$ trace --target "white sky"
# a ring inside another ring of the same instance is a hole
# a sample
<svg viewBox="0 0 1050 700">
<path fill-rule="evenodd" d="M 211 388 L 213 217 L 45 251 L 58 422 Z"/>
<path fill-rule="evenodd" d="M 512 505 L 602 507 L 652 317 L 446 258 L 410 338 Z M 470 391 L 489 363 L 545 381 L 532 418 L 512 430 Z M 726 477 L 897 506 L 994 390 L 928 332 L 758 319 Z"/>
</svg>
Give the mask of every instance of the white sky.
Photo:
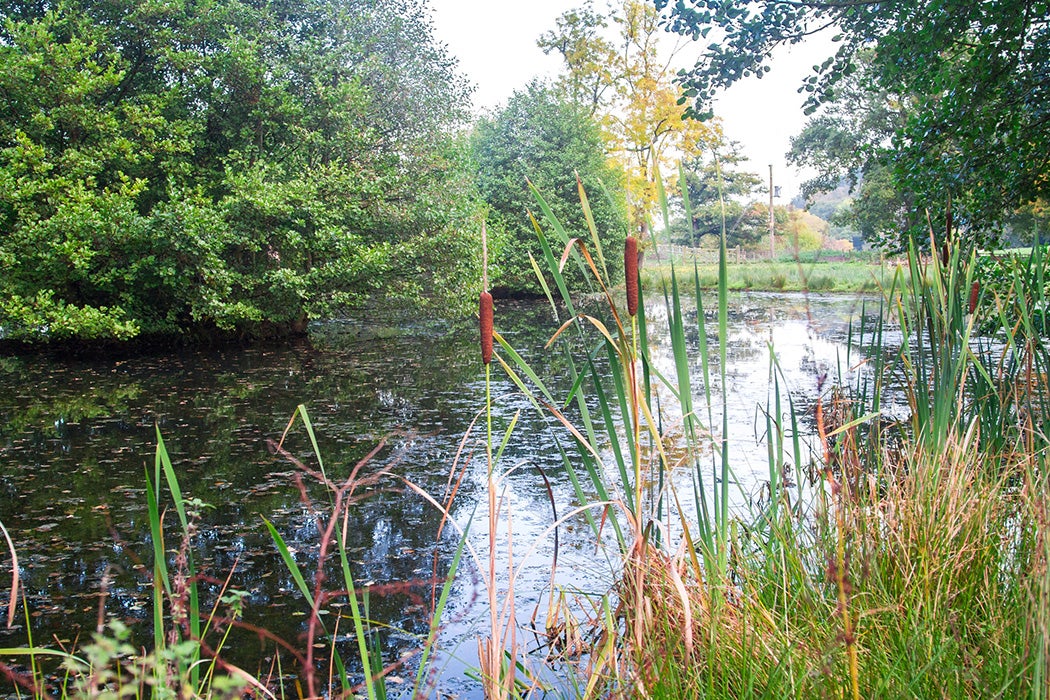
<svg viewBox="0 0 1050 700">
<path fill-rule="evenodd" d="M 565 11 L 581 4 L 582 0 L 430 0 L 437 39 L 448 45 L 451 54 L 459 59 L 460 69 L 475 85 L 474 106 L 477 111 L 495 108 L 535 76 L 554 77 L 561 69 L 560 58 L 545 55 L 535 44 L 540 34 L 554 27 L 556 18 Z M 722 118 L 727 137 L 741 143 L 743 152 L 750 160 L 749 167 L 766 181 L 771 163 L 774 169 L 774 184 L 782 186 L 784 196 L 778 201 L 784 205 L 796 194 L 805 175 L 786 165 L 783 156 L 790 146 L 789 138 L 800 131 L 805 119 L 801 107 L 803 96 L 796 91 L 813 65 L 830 55 L 829 43 L 805 44 L 781 51 L 772 65 L 772 71 L 761 79 L 742 81 L 723 94 L 715 103 L 716 115 Z M 701 48 L 685 47 L 679 55 L 683 64 L 692 62 Z"/>
</svg>

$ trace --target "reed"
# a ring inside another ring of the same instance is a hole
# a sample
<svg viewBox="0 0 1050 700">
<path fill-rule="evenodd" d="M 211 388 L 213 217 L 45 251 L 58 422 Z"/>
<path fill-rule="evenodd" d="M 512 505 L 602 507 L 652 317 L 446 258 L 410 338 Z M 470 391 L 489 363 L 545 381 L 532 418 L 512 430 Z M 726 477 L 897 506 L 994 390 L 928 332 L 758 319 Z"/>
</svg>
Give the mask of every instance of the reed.
<svg viewBox="0 0 1050 700">
<path fill-rule="evenodd" d="M 638 286 L 639 282 L 638 275 L 639 264 L 637 239 L 633 236 L 627 236 L 625 240 L 624 259 L 626 302 L 628 313 L 632 317 L 637 314 L 638 306 Z"/>
<path fill-rule="evenodd" d="M 483 364 L 487 365 L 491 362 L 493 350 L 493 332 L 494 316 L 493 299 L 491 293 L 484 291 L 479 296 L 479 319 L 481 351 Z"/>
</svg>

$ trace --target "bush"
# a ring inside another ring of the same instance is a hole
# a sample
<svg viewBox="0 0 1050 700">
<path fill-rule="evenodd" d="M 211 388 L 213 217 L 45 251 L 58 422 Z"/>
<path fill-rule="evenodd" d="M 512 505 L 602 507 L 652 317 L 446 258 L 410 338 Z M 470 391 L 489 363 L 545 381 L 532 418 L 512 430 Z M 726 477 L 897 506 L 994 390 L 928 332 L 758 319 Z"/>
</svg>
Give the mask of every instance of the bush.
<svg viewBox="0 0 1050 700">
<path fill-rule="evenodd" d="M 539 211 L 528 181 L 536 187 L 570 237 L 580 237 L 593 249 L 592 239 L 580 202 L 578 176 L 588 194 L 594 221 L 607 261 L 621 260 L 626 230 L 626 210 L 620 175 L 606 162 L 599 126 L 577 106 L 562 100 L 544 83 L 534 82 L 512 96 L 505 107 L 490 119 L 481 119 L 472 138 L 479 190 L 489 208 L 488 221 L 493 234 L 491 284 L 511 293 L 541 293 L 529 257 L 530 253 L 544 269 L 543 255 L 528 212 L 534 212 L 557 255 L 562 251 L 546 217 Z M 574 273 L 569 265 L 569 280 L 579 287 L 590 277 Z M 610 272 L 619 267 L 610 264 Z"/>
</svg>

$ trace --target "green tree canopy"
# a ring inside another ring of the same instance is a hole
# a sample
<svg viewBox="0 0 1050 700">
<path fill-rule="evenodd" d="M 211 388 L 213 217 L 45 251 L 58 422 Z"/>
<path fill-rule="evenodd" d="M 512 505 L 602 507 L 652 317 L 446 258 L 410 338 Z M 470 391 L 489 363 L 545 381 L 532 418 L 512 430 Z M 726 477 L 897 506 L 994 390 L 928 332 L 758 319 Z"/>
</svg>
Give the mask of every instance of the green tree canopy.
<svg viewBox="0 0 1050 700">
<path fill-rule="evenodd" d="M 55 3 L 0 2 L 0 232 L 0 326 L 5 337 L 24 340 L 121 339 L 154 334 L 259 334 L 299 328 L 306 320 L 358 304 L 375 292 L 419 301 L 428 287 L 453 297 L 476 268 L 475 244 L 466 231 L 473 201 L 463 153 L 452 133 L 465 118 L 470 93 L 454 72 L 454 62 L 433 39 L 423 3 L 386 0 L 315 0 L 265 3 L 248 0 L 209 0 L 201 3 L 72 0 Z"/>
<path fill-rule="evenodd" d="M 740 167 L 745 158 L 739 153 L 739 144 L 730 142 L 708 154 L 697 157 L 685 164 L 683 168 L 692 217 L 692 227 L 685 221 L 685 217 L 673 223 L 671 233 L 673 242 L 691 246 L 700 245 L 704 237 L 717 241 L 721 235 L 724 223 L 728 246 L 752 245 L 768 233 L 768 208 L 756 207 L 752 197 L 761 190 L 762 181 L 755 173 L 746 171 Z M 683 183 L 677 183 L 680 190 Z"/>
<path fill-rule="evenodd" d="M 792 138 L 788 161 L 816 172 L 815 176 L 803 184 L 802 190 L 807 199 L 819 193 L 833 191 L 845 182 L 852 199 L 846 208 L 837 215 L 836 223 L 853 227 L 870 243 L 888 250 L 899 251 L 907 249 L 907 231 L 921 233 L 929 227 L 925 213 L 915 206 L 918 196 L 894 175 L 892 145 L 896 134 L 907 128 L 908 115 L 916 101 L 902 94 L 881 89 L 870 80 L 868 73 L 874 54 L 866 49 L 857 55 L 854 62 L 859 68 L 839 81 L 835 101 L 824 105 L 819 114 L 812 117 L 800 133 Z M 919 236 L 920 243 L 928 242 L 928 236 Z"/>
<path fill-rule="evenodd" d="M 512 293 L 540 292 L 528 255 L 540 260 L 542 255 L 529 215 L 529 211 L 538 212 L 536 200 L 528 188 L 526 178 L 535 185 L 569 234 L 590 242 L 590 236 L 578 193 L 577 173 L 585 189 L 605 254 L 613 261 L 621 254 L 626 232 L 626 215 L 622 192 L 622 176 L 606 161 L 599 127 L 579 105 L 561 98 L 547 85 L 534 80 L 525 88 L 514 93 L 505 106 L 491 117 L 481 119 L 476 127 L 472 142 L 479 190 L 489 209 L 488 219 L 493 235 L 492 277 L 494 285 Z M 620 269 L 618 265 L 610 265 L 611 274 Z M 536 214 L 544 227 L 543 216 Z"/>
<path fill-rule="evenodd" d="M 839 49 L 808 76 L 802 88 L 810 93 L 808 111 L 839 100 L 842 81 L 858 70 L 865 51 L 872 56 L 864 78 L 870 91 L 908 96 L 903 124 L 895 128 L 881 155 L 898 191 L 907 193 L 908 219 L 925 222 L 927 211 L 943 225 L 950 201 L 956 222 L 974 237 L 993 232 L 1019 206 L 1050 197 L 1050 4 L 1044 1 L 985 2 L 916 0 L 837 2 L 805 2 L 704 0 L 654 0 L 660 9 L 669 9 L 668 24 L 675 31 L 710 42 L 697 64 L 683 76 L 695 114 L 705 114 L 716 91 L 748 75 L 761 75 L 770 69 L 765 64 L 776 45 L 800 42 L 808 35 L 825 29 L 835 33 Z"/>
</svg>

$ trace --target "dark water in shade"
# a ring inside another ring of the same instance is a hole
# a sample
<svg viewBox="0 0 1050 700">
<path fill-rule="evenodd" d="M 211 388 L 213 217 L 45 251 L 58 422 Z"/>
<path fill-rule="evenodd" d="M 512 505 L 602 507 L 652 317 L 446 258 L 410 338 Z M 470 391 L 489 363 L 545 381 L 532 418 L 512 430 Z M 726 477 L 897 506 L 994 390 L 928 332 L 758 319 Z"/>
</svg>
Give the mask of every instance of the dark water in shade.
<svg viewBox="0 0 1050 700">
<path fill-rule="evenodd" d="M 373 337 L 346 323 L 317 325 L 310 343 L 287 347 L 190 351 L 112 360 L 55 360 L 42 357 L 0 357 L 0 520 L 15 541 L 36 644 L 70 643 L 94 631 L 101 604 L 106 615 L 124 620 L 144 644 L 151 638 L 150 570 L 152 559 L 146 503 L 146 473 L 153 474 L 156 426 L 161 430 L 184 494 L 204 502 L 194 539 L 198 568 L 207 578 L 204 597 L 209 606 L 222 580 L 246 592 L 244 621 L 300 645 L 308 609 L 267 533 L 263 517 L 275 525 L 308 575 L 314 571 L 319 538 L 315 513 L 306 503 L 326 504 L 325 492 L 307 479 L 297 487 L 295 465 L 271 452 L 300 404 L 306 405 L 329 476 L 338 481 L 383 440 L 386 444 L 361 470 L 362 477 L 389 470 L 441 499 L 468 426 L 485 406 L 485 385 L 473 324 L 422 323 L 390 338 Z M 356 493 L 348 528 L 354 580 L 369 587 L 370 617 L 389 626 L 380 635 L 388 662 L 425 636 L 433 573 L 443 577 L 457 539 L 450 525 L 437 537 L 442 515 L 395 477 L 383 477 Z M 740 493 L 758 489 L 765 469 L 765 447 L 755 439 L 756 406 L 765 404 L 768 390 L 768 341 L 774 341 L 790 379 L 803 398 L 816 395 L 815 375 L 842 360 L 846 324 L 860 309 L 856 299 L 750 294 L 734 298 L 729 367 L 732 420 L 756 457 L 741 460 Z M 538 414 L 493 363 L 494 420 L 499 435 L 519 408 L 522 413 L 500 468 L 518 467 L 503 483 L 517 557 L 535 543 L 536 551 L 516 579 L 520 618 L 527 618 L 549 582 L 553 541 L 544 531 L 555 518 L 538 466 L 550 480 L 556 508 L 563 513 L 577 503 L 555 443 L 570 445 L 566 432 Z M 468 561 L 453 587 L 437 684 L 462 697 L 479 693 L 461 673 L 476 660 L 475 638 L 486 614 L 477 572 Z M 497 307 L 497 328 L 563 396 L 571 383 L 564 359 L 541 348 L 557 325 L 549 306 L 503 303 Z M 562 527 L 557 582 L 605 592 L 614 566 L 596 551 L 593 535 L 572 523 Z M 474 512 L 472 545 L 484 546 L 485 476 L 481 423 L 459 457 L 464 477 L 451 514 L 463 526 Z M 274 650 L 251 632 L 236 632 L 229 643 L 231 659 L 253 672 Z M 317 465 L 301 422 L 295 422 L 284 447 L 313 468 Z M 653 326 L 654 362 L 668 374 L 669 341 Z M 15 630 L 0 630 L 0 647 L 27 644 L 22 608 Z M 178 549 L 177 521 L 172 511 L 166 518 L 168 551 Z M 11 561 L 4 550 L 1 572 L 5 613 Z M 328 589 L 339 588 L 333 567 Z M 651 306 L 654 325 L 662 312 Z"/>
</svg>

